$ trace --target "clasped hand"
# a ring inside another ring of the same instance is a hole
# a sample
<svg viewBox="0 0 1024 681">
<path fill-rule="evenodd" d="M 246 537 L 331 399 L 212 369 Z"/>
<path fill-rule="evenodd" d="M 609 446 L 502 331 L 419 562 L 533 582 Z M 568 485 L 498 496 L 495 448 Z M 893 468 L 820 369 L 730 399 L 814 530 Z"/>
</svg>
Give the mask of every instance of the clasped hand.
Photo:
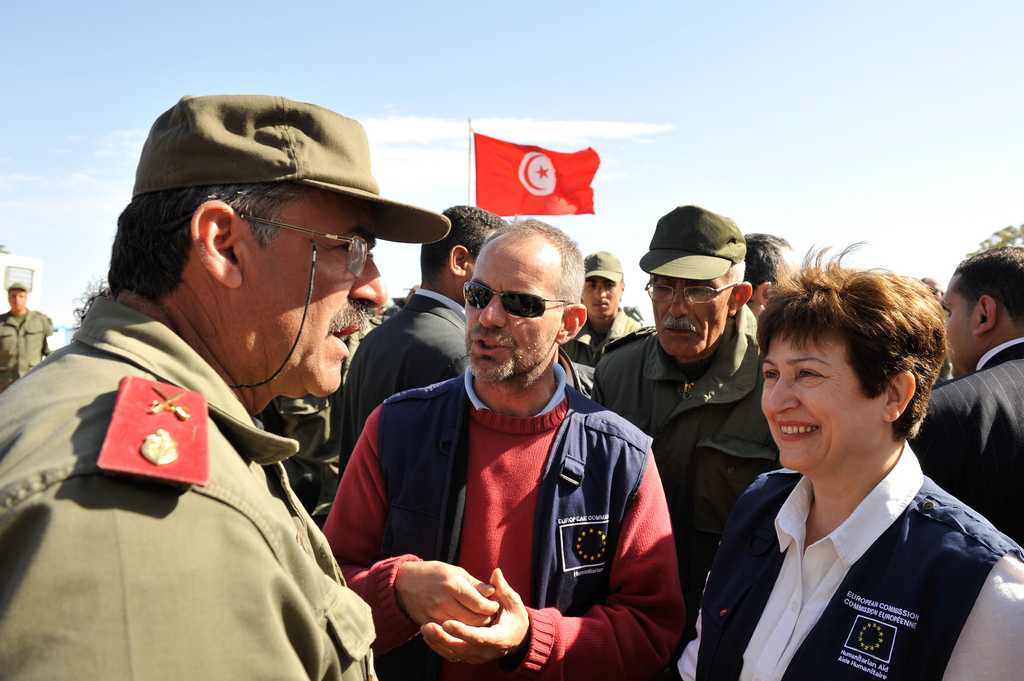
<svg viewBox="0 0 1024 681">
<path fill-rule="evenodd" d="M 499 569 L 494 570 L 489 584 L 480 581 L 461 568 L 437 561 L 405 562 L 398 571 L 395 586 L 399 605 L 419 627 L 425 641 L 433 650 L 450 661 L 479 664 L 518 652 L 528 643 L 529 615 L 519 595 L 508 585 Z"/>
</svg>

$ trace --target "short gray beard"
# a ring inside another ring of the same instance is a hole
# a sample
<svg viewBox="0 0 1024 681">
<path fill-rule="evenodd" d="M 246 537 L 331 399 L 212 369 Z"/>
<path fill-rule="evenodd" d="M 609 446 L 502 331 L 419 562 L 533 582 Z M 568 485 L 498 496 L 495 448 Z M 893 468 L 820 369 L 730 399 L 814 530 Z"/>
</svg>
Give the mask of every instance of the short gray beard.
<svg viewBox="0 0 1024 681">
<path fill-rule="evenodd" d="M 483 327 L 477 326 L 471 333 L 467 334 L 467 352 L 469 356 L 469 366 L 472 376 L 478 380 L 491 383 L 505 383 L 508 387 L 520 390 L 530 387 L 534 383 L 543 375 L 544 371 L 537 371 L 538 366 L 530 367 L 519 374 L 515 374 L 517 361 L 515 353 L 518 348 L 518 344 L 512 336 L 499 332 L 492 334 L 477 333 Z M 512 350 L 512 355 L 507 362 L 499 363 L 489 358 L 474 358 L 470 352 L 473 341 L 482 337 L 500 344 Z M 552 347 L 556 344 L 552 338 Z"/>
</svg>

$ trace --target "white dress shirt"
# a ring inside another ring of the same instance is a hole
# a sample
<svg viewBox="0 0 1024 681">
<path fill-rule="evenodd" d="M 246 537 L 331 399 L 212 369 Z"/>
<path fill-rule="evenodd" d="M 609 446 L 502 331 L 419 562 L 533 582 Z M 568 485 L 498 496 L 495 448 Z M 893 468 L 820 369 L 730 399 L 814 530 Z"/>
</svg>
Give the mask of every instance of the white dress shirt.
<svg viewBox="0 0 1024 681">
<path fill-rule="evenodd" d="M 781 679 L 798 649 L 816 623 L 852 566 L 896 519 L 900 517 L 921 488 L 924 477 L 917 459 L 907 445 L 895 467 L 869 494 L 842 525 L 828 535 L 805 549 L 805 526 L 813 494 L 810 480 L 802 477 L 780 510 L 775 522 L 781 552 L 788 550 L 773 590 L 743 656 L 742 681 L 776 681 Z M 1024 563 L 1008 554 L 995 563 L 962 630 L 945 671 L 944 679 L 1019 679 L 1024 677 Z M 683 679 L 694 679 L 702 623 L 697 619 L 698 638 L 688 645 L 677 666 Z"/>
<path fill-rule="evenodd" d="M 1020 337 L 1004 343 L 988 351 L 980 358 L 976 367 L 976 370 L 980 371 L 987 363 L 990 359 L 1003 350 L 1009 347 L 1019 344 L 1024 343 L 1024 337 Z"/>
</svg>

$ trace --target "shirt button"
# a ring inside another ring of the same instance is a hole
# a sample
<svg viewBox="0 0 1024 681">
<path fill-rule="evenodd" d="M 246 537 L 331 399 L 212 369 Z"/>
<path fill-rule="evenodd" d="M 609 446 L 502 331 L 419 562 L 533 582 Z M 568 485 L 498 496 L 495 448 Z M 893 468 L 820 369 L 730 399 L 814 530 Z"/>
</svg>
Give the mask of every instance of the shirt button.
<svg viewBox="0 0 1024 681">
<path fill-rule="evenodd" d="M 790 609 L 795 612 L 797 609 L 797 604 L 794 600 L 790 605 Z"/>
</svg>

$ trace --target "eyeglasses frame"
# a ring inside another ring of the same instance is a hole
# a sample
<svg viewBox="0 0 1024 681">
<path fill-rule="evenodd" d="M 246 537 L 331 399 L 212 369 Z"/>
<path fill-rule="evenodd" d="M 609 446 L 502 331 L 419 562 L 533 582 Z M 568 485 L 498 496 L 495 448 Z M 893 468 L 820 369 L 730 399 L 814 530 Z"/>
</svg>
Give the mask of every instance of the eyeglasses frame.
<svg viewBox="0 0 1024 681">
<path fill-rule="evenodd" d="M 354 276 L 359 277 L 365 268 L 366 261 L 373 257 L 366 240 L 357 235 L 349 237 L 325 233 L 313 230 L 243 214 L 238 214 L 241 219 L 295 231 L 325 238 L 329 240 L 343 242 L 349 244 L 347 268 Z"/>
<path fill-rule="evenodd" d="M 662 284 L 656 285 L 649 281 L 645 286 L 645 290 L 648 294 L 651 300 L 655 302 L 670 302 L 674 299 L 677 292 L 682 292 L 684 298 L 689 305 L 698 305 L 711 303 L 722 292 L 738 285 L 743 282 L 737 282 L 718 288 L 700 285 L 692 285 L 680 287 L 670 287 Z M 685 292 L 689 289 L 701 289 L 713 291 L 714 295 L 706 301 L 695 301 Z M 658 300 L 654 298 L 653 289 L 656 286 L 672 289 L 672 295 L 664 300 Z"/>
</svg>

